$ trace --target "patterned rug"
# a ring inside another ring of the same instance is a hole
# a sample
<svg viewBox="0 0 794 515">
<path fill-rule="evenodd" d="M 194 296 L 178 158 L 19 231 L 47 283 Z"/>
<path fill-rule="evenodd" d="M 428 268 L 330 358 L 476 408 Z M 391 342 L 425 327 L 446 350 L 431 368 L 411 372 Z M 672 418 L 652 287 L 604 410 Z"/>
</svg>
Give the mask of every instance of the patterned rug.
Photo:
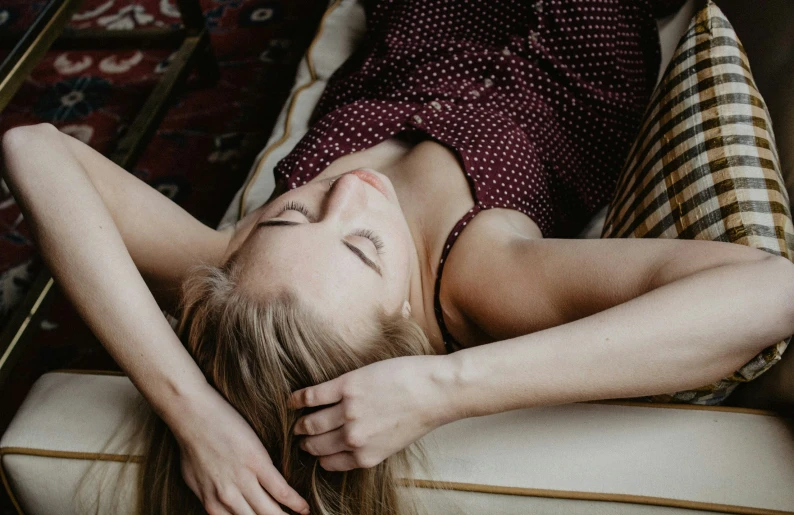
<svg viewBox="0 0 794 515">
<path fill-rule="evenodd" d="M 215 227 L 246 175 L 256 153 L 265 143 L 291 87 L 297 64 L 309 44 L 327 3 L 321 0 L 204 0 L 200 2 L 222 74 L 218 83 L 203 88 L 193 76 L 184 91 L 179 94 L 142 157 L 130 172 L 168 196 L 209 227 Z M 170 61 L 172 50 L 133 50 L 49 51 L 0 117 L 0 134 L 15 126 L 48 122 L 106 154 L 113 148 L 121 133 L 133 119 Z M 34 380 L 46 371 L 61 368 L 118 369 L 64 297 L 57 291 L 50 310 L 0 397 L 0 429 L 2 433 Z M 0 182 L 0 328 L 23 296 L 42 265 L 29 231 L 5 182 Z M 69 25 L 75 29 L 102 28 L 107 30 L 179 26 L 181 18 L 173 0 L 86 0 Z M 39 0 L 4 0 L 0 5 L 0 36 L 20 35 L 47 2 Z M 10 507 L 0 499 L 0 514 L 10 513 Z"/>
</svg>

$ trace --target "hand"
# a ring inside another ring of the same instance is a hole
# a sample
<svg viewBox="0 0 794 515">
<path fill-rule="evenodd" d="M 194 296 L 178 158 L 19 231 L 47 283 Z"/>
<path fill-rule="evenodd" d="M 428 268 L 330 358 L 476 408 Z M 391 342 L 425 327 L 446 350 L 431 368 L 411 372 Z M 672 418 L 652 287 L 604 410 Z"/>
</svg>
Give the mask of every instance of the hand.
<svg viewBox="0 0 794 515">
<path fill-rule="evenodd" d="M 437 427 L 454 420 L 450 407 L 449 386 L 453 375 L 445 356 L 407 356 L 380 361 L 350 372 L 330 381 L 293 392 L 289 404 L 294 409 L 332 404 L 334 405 L 302 417 L 295 423 L 294 434 L 307 434 L 300 444 L 302 449 L 319 458 L 320 466 L 329 471 L 340 471 L 372 467 L 409 445 Z"/>
<path fill-rule="evenodd" d="M 207 390 L 196 397 L 198 404 L 189 406 L 181 415 L 179 425 L 174 432 L 181 450 L 181 471 L 186 484 L 198 496 L 209 515 L 262 515 L 285 514 L 276 501 L 299 513 L 309 513 L 308 503 L 289 485 L 273 464 L 266 450 L 256 434 L 245 420 L 216 390 L 208 385 Z"/>
</svg>

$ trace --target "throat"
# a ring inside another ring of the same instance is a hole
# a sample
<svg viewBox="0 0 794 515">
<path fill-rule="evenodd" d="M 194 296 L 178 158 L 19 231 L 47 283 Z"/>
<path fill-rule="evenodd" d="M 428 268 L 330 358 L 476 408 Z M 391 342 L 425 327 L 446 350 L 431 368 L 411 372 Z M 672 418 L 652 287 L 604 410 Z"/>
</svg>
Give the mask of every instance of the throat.
<svg viewBox="0 0 794 515">
<path fill-rule="evenodd" d="M 414 319 L 422 326 L 436 352 L 446 354 L 441 330 L 435 315 L 435 287 L 441 258 L 448 236 L 459 220 L 471 210 L 475 203 L 465 172 L 455 153 L 443 145 L 430 139 L 417 143 L 399 159 L 395 160 L 390 167 L 381 170 L 391 179 L 412 235 L 417 253 L 411 285 L 411 302 Z M 454 312 L 456 307 L 442 304 L 443 307 Z"/>
<path fill-rule="evenodd" d="M 409 284 L 412 318 L 422 327 L 436 352 L 440 354 L 446 353 L 440 328 L 435 316 L 434 305 L 435 284 L 441 256 L 448 236 L 457 223 L 476 203 L 464 169 L 456 153 L 442 144 L 414 132 L 404 132 L 364 150 L 340 157 L 321 173 L 318 178 L 337 175 L 358 167 L 373 168 L 387 176 L 393 184 L 400 206 L 411 233 L 416 251 Z"/>
</svg>

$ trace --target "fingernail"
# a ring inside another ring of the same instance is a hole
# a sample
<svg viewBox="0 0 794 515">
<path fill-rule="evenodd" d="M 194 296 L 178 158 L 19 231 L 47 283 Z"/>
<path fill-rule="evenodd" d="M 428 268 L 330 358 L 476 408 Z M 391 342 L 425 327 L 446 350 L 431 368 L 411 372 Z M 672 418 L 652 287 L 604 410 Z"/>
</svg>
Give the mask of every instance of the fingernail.
<svg viewBox="0 0 794 515">
<path fill-rule="evenodd" d="M 308 515 L 310 513 L 310 509 L 308 508 L 307 508 L 300 513 L 303 515 Z"/>
</svg>

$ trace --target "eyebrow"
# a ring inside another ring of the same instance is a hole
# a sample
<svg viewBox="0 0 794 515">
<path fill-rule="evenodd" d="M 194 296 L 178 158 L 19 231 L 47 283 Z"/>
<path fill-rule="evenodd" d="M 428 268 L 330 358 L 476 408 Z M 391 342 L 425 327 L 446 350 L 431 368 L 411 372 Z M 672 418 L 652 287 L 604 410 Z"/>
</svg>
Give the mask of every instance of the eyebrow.
<svg viewBox="0 0 794 515">
<path fill-rule="evenodd" d="M 367 257 L 366 254 L 357 247 L 346 241 L 342 240 L 343 245 L 352 252 L 367 266 L 374 270 L 379 276 L 383 277 L 381 269 L 378 265 Z M 269 220 L 258 224 L 256 228 L 263 227 L 286 226 L 302 225 L 301 223 L 292 221 L 282 220 Z"/>
</svg>

